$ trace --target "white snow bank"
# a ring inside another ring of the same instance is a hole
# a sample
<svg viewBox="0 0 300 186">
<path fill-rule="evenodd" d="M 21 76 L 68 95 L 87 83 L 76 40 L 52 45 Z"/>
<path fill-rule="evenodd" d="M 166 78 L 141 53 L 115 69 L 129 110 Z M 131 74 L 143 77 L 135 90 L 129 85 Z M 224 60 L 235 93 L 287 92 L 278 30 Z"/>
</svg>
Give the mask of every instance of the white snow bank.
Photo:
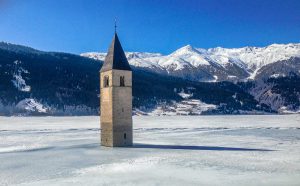
<svg viewBox="0 0 300 186">
<path fill-rule="evenodd" d="M 185 99 L 187 99 L 193 96 L 193 94 L 191 93 L 185 93 L 184 91 L 180 91 L 182 92 L 178 93 L 178 95 Z"/>
<path fill-rule="evenodd" d="M 279 113 L 284 114 L 296 114 L 300 113 L 300 108 L 297 109 L 299 110 L 293 110 L 285 106 L 283 106 L 279 108 L 278 111 Z"/>
<path fill-rule="evenodd" d="M 30 98 L 27 98 L 22 100 L 16 105 L 16 109 L 17 108 L 21 110 L 34 112 L 43 113 L 47 113 L 48 109 L 48 108 L 40 103 L 34 99 Z"/>
</svg>

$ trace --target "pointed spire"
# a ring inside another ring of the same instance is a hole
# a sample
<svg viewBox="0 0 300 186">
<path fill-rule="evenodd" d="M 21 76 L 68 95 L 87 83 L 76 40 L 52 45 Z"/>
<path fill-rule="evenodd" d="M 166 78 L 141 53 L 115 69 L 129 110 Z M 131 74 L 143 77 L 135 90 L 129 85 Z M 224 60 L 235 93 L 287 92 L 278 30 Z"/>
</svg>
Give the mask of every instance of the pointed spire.
<svg viewBox="0 0 300 186">
<path fill-rule="evenodd" d="M 117 19 L 115 17 L 115 35 L 117 33 L 116 28 L 117 30 Z"/>
<path fill-rule="evenodd" d="M 102 72 L 114 69 L 119 70 L 124 70 L 131 71 L 131 69 L 125 54 L 122 48 L 121 44 L 117 35 L 117 33 L 115 33 L 111 44 L 107 54 L 105 58 L 105 60 L 100 72 Z"/>
</svg>

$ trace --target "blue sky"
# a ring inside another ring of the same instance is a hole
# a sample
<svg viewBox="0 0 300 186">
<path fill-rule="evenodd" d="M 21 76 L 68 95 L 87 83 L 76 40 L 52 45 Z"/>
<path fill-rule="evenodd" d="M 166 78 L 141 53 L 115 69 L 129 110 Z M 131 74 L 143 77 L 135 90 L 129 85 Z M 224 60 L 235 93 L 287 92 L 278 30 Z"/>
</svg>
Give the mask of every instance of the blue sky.
<svg viewBox="0 0 300 186">
<path fill-rule="evenodd" d="M 264 46 L 274 43 L 300 43 L 300 0 L 294 0 L 167 0 L 109 0 L 105 1 L 99 0 L 0 0 L 0 41 L 4 41 L 33 47 L 41 50 L 70 52 L 77 54 L 90 51 L 106 51 L 111 41 L 114 31 L 114 20 L 117 16 L 118 24 L 118 34 L 125 50 L 130 51 L 158 52 L 167 54 L 185 45 L 190 44 L 195 47 L 208 48 L 219 46 L 223 47 Z"/>
</svg>

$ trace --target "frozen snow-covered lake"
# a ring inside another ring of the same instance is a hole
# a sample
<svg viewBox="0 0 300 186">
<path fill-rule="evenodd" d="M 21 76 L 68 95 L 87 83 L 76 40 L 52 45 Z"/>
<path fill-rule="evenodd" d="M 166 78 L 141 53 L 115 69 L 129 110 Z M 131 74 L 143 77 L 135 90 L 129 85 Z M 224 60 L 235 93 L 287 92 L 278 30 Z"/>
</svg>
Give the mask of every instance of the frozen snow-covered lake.
<svg viewBox="0 0 300 186">
<path fill-rule="evenodd" d="M 169 117 L 134 117 L 134 146 L 130 148 L 109 148 L 100 146 L 99 117 L 0 117 L 0 185 L 152 185 L 300 185 L 300 115 L 268 115 L 266 116 L 207 116 L 183 117 L 179 116 Z"/>
</svg>

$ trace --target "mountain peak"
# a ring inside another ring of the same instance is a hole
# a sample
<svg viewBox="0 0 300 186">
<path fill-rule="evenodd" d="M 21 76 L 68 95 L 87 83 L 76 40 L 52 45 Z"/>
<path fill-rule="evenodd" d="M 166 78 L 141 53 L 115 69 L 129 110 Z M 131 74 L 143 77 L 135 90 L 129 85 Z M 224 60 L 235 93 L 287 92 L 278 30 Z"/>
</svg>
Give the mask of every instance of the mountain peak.
<svg viewBox="0 0 300 186">
<path fill-rule="evenodd" d="M 190 44 L 186 44 L 188 45 L 181 47 L 184 48 L 189 49 L 193 49 L 193 48 Z"/>
<path fill-rule="evenodd" d="M 172 55 L 183 55 L 185 54 L 198 52 L 196 49 L 189 44 L 185 46 L 178 49 L 171 54 Z"/>
<path fill-rule="evenodd" d="M 195 50 L 194 47 L 189 44 L 187 45 L 186 45 L 180 48 L 181 49 L 177 49 L 179 50 L 182 49 L 180 50 L 185 50 L 190 51 L 191 50 Z"/>
</svg>

